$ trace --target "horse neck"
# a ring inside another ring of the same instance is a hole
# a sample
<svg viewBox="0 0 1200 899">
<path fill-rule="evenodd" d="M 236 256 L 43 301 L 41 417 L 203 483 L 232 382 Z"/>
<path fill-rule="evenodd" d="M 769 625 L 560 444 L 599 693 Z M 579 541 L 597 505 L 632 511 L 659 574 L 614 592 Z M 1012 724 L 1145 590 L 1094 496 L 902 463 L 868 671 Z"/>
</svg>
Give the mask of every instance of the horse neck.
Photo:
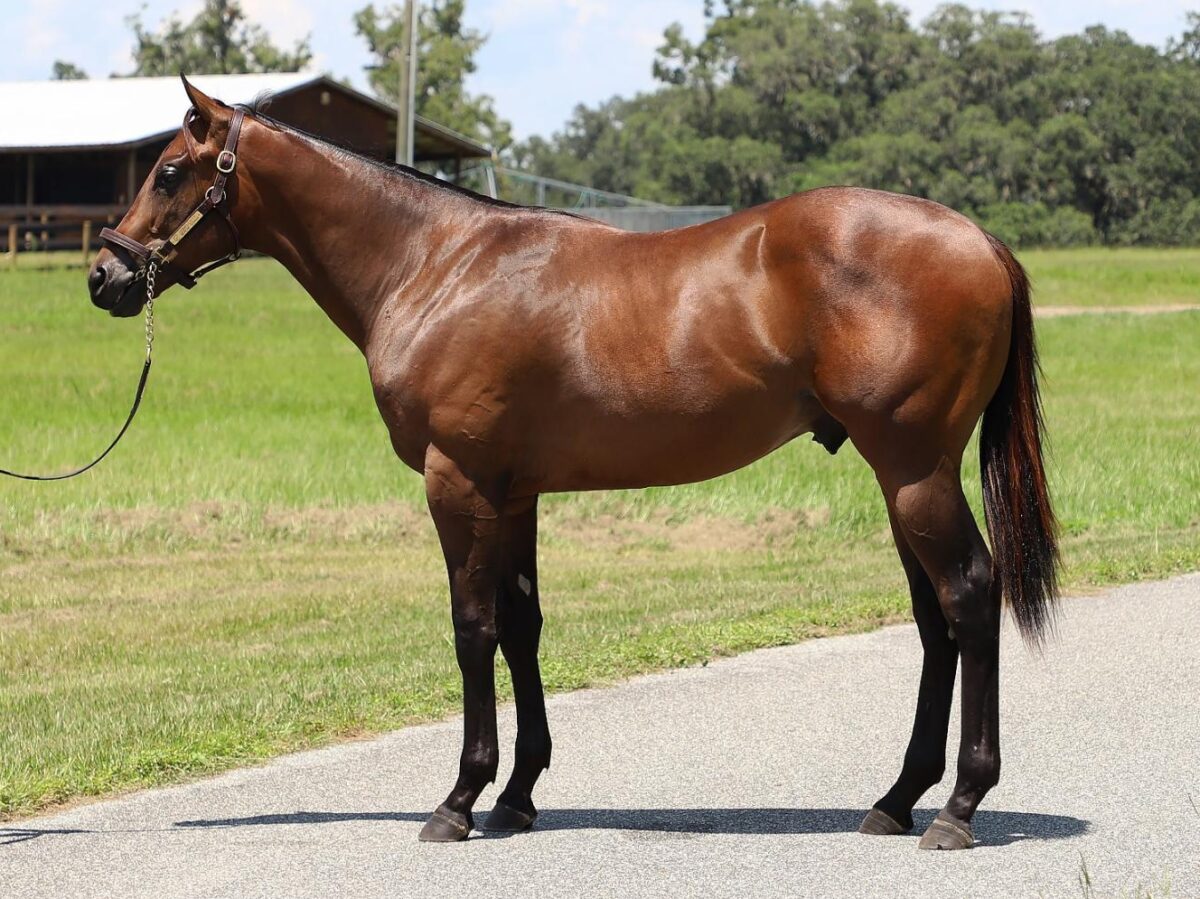
<svg viewBox="0 0 1200 899">
<path fill-rule="evenodd" d="M 406 289 L 414 283 L 422 261 L 447 250 L 447 242 L 469 240 L 472 201 L 445 192 L 416 178 L 394 173 L 305 137 L 257 123 L 251 135 L 255 152 L 245 154 L 258 205 L 246 233 L 246 246 L 279 260 L 314 298 L 328 316 L 360 349 L 365 349 L 373 324 L 385 305 L 416 305 L 422 299 Z"/>
</svg>

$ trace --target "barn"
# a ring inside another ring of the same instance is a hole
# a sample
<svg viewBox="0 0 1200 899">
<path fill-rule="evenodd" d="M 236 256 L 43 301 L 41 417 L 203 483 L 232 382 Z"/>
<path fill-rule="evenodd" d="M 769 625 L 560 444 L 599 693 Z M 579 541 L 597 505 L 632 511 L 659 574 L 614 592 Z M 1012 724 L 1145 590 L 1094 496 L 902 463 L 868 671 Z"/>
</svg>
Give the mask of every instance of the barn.
<svg viewBox="0 0 1200 899">
<path fill-rule="evenodd" d="M 0 228 L 18 236 L 24 248 L 80 248 L 84 229 L 92 235 L 119 220 L 165 146 L 180 126 L 187 103 L 178 77 L 0 83 Z M 385 160 L 394 158 L 397 115 L 392 107 L 328 77 L 309 73 L 196 76 L 193 80 L 201 90 L 228 103 L 248 103 L 264 92 L 274 95 L 269 114 L 278 120 L 366 155 Z M 418 163 L 430 163 L 452 173 L 469 160 L 491 158 L 490 150 L 460 133 L 418 116 L 415 125 L 415 155 Z"/>
</svg>

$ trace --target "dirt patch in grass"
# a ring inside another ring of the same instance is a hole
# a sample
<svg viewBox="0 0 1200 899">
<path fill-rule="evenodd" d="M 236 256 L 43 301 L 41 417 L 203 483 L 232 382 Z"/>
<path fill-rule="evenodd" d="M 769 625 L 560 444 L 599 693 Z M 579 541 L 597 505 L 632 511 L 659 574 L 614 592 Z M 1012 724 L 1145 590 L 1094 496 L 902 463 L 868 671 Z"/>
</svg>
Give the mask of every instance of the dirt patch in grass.
<svg viewBox="0 0 1200 899">
<path fill-rule="evenodd" d="M 389 535 L 399 538 L 414 536 L 417 532 L 431 532 L 432 525 L 427 514 L 410 504 L 396 502 L 377 505 L 333 508 L 327 507 L 311 507 L 296 509 L 269 509 L 262 517 L 263 525 L 276 535 L 290 538 L 316 536 L 333 540 L 356 540 L 371 536 Z"/>
<path fill-rule="evenodd" d="M 171 556 L 182 552 L 223 549 L 244 544 L 397 544 L 405 541 L 434 539 L 434 530 L 425 510 L 416 504 L 398 502 L 370 505 L 254 508 L 246 504 L 209 501 L 189 504 L 180 508 L 140 507 L 97 510 L 88 514 L 84 528 L 66 528 L 72 512 L 50 513 L 40 518 L 37 529 L 0 539 L 0 566 L 8 556 L 7 570 L 14 573 L 21 562 L 31 563 L 71 546 L 90 559 L 101 545 L 110 548 L 104 559 L 131 553 Z M 790 546 L 802 532 L 822 528 L 831 521 L 829 506 L 797 510 L 772 507 L 755 516 L 685 515 L 667 506 L 650 510 L 597 514 L 570 507 L 547 508 L 542 514 L 542 532 L 552 540 L 610 550 L 649 548 L 712 551 L 752 551 Z"/>
<path fill-rule="evenodd" d="M 790 546 L 803 531 L 824 526 L 830 521 L 830 510 L 826 507 L 801 511 L 773 508 L 754 519 L 701 515 L 681 517 L 677 509 L 659 508 L 649 514 L 639 513 L 638 517 L 627 517 L 611 514 L 588 516 L 559 512 L 548 517 L 543 529 L 557 538 L 601 549 L 618 550 L 637 547 L 657 546 L 663 549 L 689 549 L 695 551 L 752 551 Z"/>
<path fill-rule="evenodd" d="M 0 558 L 35 559 L 58 551 L 90 556 L 104 548 L 107 554 L 225 547 L 244 543 L 351 542 L 389 542 L 433 532 L 424 510 L 409 503 L 395 502 L 368 505 L 287 507 L 281 506 L 256 507 L 248 503 L 204 501 L 178 507 L 144 506 L 96 509 L 81 516 L 76 509 L 55 510 L 39 514 L 31 527 L 0 534 Z"/>
</svg>

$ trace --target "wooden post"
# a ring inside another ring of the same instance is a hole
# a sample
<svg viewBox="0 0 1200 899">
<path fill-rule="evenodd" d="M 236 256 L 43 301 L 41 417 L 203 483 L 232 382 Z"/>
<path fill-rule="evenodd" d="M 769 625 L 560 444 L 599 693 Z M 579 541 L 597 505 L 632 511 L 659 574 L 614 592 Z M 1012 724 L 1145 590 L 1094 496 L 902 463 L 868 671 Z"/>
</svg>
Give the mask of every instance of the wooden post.
<svg viewBox="0 0 1200 899">
<path fill-rule="evenodd" d="M 16 269 L 17 261 L 18 239 L 18 225 L 14 223 L 9 225 L 8 230 L 8 253 L 10 266 Z"/>
<path fill-rule="evenodd" d="M 32 217 L 32 209 L 34 202 L 34 185 L 35 177 L 34 173 L 35 159 L 34 155 L 31 153 L 26 156 L 26 198 L 27 218 Z"/>
<path fill-rule="evenodd" d="M 127 157 L 126 174 L 126 189 L 125 206 L 132 206 L 137 189 L 137 182 L 136 178 L 137 168 L 137 162 L 136 149 L 131 149 Z"/>
<path fill-rule="evenodd" d="M 82 261 L 85 268 L 89 265 L 92 228 L 92 222 L 89 220 L 85 220 L 82 225 Z"/>
</svg>

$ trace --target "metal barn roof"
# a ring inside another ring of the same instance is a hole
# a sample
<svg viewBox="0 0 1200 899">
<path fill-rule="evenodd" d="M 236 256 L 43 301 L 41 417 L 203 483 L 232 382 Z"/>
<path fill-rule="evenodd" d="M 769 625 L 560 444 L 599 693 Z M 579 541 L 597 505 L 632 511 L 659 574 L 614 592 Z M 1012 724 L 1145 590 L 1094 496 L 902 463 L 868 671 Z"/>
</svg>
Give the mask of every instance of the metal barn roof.
<svg viewBox="0 0 1200 899">
<path fill-rule="evenodd" d="M 23 152 L 47 150 L 127 148 L 167 137 L 179 128 L 188 104 L 179 77 L 169 77 L 10 82 L 0 82 L 0 152 Z M 319 74 L 302 72 L 223 75 L 199 75 L 188 79 L 202 91 L 229 104 L 249 103 L 261 93 L 284 94 L 314 85 L 340 91 L 391 116 L 395 111 L 376 99 Z M 417 116 L 418 150 L 424 145 L 431 155 L 474 157 L 490 157 L 489 149 L 458 132 Z"/>
</svg>

